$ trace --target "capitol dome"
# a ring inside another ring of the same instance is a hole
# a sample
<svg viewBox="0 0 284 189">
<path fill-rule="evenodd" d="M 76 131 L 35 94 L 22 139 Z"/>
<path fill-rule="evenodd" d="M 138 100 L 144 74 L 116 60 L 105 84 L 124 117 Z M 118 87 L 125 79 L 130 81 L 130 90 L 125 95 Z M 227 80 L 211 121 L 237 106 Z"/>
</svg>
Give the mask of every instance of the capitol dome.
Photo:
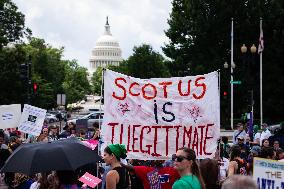
<svg viewBox="0 0 284 189">
<path fill-rule="evenodd" d="M 96 41 L 96 44 L 92 51 L 92 56 L 91 54 L 90 62 L 91 72 L 95 72 L 98 67 L 104 67 L 104 68 L 109 65 L 111 65 L 118 66 L 122 60 L 121 54 L 121 50 L 119 46 L 119 42 L 113 37 L 110 31 L 110 26 L 108 22 L 108 16 L 106 22 L 105 27 L 105 31 L 103 35 Z"/>
</svg>

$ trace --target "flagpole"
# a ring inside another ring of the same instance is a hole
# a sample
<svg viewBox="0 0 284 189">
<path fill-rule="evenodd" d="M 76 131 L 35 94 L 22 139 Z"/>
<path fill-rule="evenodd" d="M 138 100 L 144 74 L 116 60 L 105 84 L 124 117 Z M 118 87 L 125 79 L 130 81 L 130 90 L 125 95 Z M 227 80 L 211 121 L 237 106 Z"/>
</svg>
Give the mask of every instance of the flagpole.
<svg viewBox="0 0 284 189">
<path fill-rule="evenodd" d="M 262 93 L 262 56 L 263 48 L 262 46 L 262 51 L 260 53 L 260 122 L 262 126 L 263 123 L 263 108 Z M 260 36 L 261 34 L 263 39 L 262 21 L 262 18 L 260 16 Z M 262 38 L 261 40 L 263 40 Z M 261 41 L 260 42 L 261 44 Z"/>
<path fill-rule="evenodd" d="M 233 86 L 233 67 L 232 65 L 234 64 L 233 61 L 233 18 L 231 18 L 231 66 L 230 65 L 231 71 L 231 83 L 230 81 L 231 89 L 231 127 L 232 131 L 234 129 L 233 126 L 233 117 L 234 119 L 233 110 L 234 105 L 233 98 L 233 89 L 234 91 Z"/>
</svg>

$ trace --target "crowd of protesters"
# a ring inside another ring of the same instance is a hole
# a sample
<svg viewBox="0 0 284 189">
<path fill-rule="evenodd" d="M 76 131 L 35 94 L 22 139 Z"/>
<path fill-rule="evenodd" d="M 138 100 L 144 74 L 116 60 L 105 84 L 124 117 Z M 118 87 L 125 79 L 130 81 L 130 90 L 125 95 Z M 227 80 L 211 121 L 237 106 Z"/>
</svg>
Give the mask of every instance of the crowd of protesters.
<svg viewBox="0 0 284 189">
<path fill-rule="evenodd" d="M 263 124 L 261 132 L 255 125 L 253 137 L 249 136 L 242 123 L 239 123 L 232 137 L 232 145 L 227 137 L 223 137 L 218 143 L 218 148 L 214 159 L 197 160 L 195 152 L 191 149 L 185 147 L 181 148 L 173 155 L 171 160 L 164 161 L 160 160 L 151 161 L 137 160 L 132 159 L 122 163 L 121 160 L 126 158 L 127 154 L 124 145 L 116 144 L 109 145 L 104 151 L 102 155 L 104 163 L 99 163 L 99 167 L 95 162 L 81 167 L 74 171 L 54 171 L 47 173 L 39 173 L 35 175 L 26 175 L 19 173 L 4 173 L 4 181 L 9 188 L 28 189 L 47 189 L 68 188 L 72 189 L 81 188 L 88 188 L 78 181 L 78 178 L 87 172 L 102 179 L 102 183 L 97 187 L 104 189 L 148 189 L 152 188 L 149 179 L 149 173 L 157 172 L 160 185 L 162 189 L 188 189 L 186 188 L 199 189 L 238 188 L 242 183 L 250 188 L 256 188 L 256 184 L 251 178 L 253 167 L 253 158 L 258 157 L 280 161 L 284 161 L 283 143 L 276 136 L 272 136 L 268 129 L 267 124 Z M 99 129 L 97 124 L 94 124 L 92 128 L 85 130 L 76 129 L 76 125 L 71 122 L 64 127 L 62 133 L 56 125 L 49 126 L 45 123 L 39 136 L 25 135 L 16 130 L 0 130 L 0 167 L 2 167 L 7 159 L 22 143 L 49 142 L 66 138 L 75 137 L 81 140 L 95 139 L 99 140 Z M 280 132 L 283 132 L 283 126 Z"/>
<path fill-rule="evenodd" d="M 0 130 L 0 168 L 2 168 L 6 161 L 9 157 L 20 145 L 25 143 L 46 142 L 51 142 L 57 140 L 75 137 L 81 140 L 95 139 L 96 141 L 99 137 L 99 131 L 98 124 L 94 124 L 93 127 L 88 128 L 85 130 L 76 130 L 76 125 L 72 122 L 65 126 L 61 133 L 58 126 L 54 125 L 48 126 L 47 122 L 44 122 L 42 130 L 39 136 L 28 135 L 20 132 L 16 129 L 10 129 Z M 83 175 L 87 171 L 95 176 L 97 173 L 97 166 L 95 161 L 94 164 L 89 164 L 79 168 L 75 172 L 69 171 L 55 171 L 48 173 L 41 173 L 34 175 L 26 175 L 19 173 L 1 173 L 1 182 L 5 182 L 8 188 L 27 189 L 47 189 L 68 188 L 72 189 L 81 188 L 82 184 L 78 181 L 78 177 Z"/>
<path fill-rule="evenodd" d="M 243 124 L 239 123 L 236 130 L 233 135 L 232 144 L 229 143 L 229 139 L 227 137 L 223 137 L 218 143 L 218 149 L 216 153 L 216 157 L 213 159 L 196 160 L 196 155 L 193 150 L 185 147 L 181 148 L 172 156 L 172 160 L 165 161 L 157 160 L 153 161 L 131 160 L 127 164 L 121 163 L 121 165 L 118 164 L 120 158 L 118 153 L 110 148 L 107 148 L 104 155 L 105 159 L 112 157 L 115 163 L 109 163 L 109 169 L 111 173 L 106 175 L 105 183 L 106 189 L 115 188 L 121 188 L 120 172 L 119 170 L 116 174 L 115 169 L 124 167 L 129 173 L 128 188 L 137 189 L 148 189 L 152 188 L 149 178 L 149 173 L 156 171 L 159 175 L 159 179 L 161 184 L 161 188 L 185 189 L 189 188 L 196 189 L 205 189 L 203 188 L 214 189 L 226 188 L 235 189 L 241 188 L 244 189 L 256 189 L 258 184 L 252 179 L 253 161 L 253 157 L 258 157 L 275 160 L 282 161 L 284 160 L 284 153 L 282 149 L 280 140 L 271 135 L 270 131 L 268 129 L 267 124 L 263 124 L 260 132 L 255 125 L 255 131 L 253 136 L 253 140 L 251 140 L 247 130 L 245 131 Z M 283 125 L 282 128 L 279 132 L 283 132 Z M 108 182 L 112 183 L 110 186 Z M 122 177 L 124 181 L 124 176 Z"/>
</svg>

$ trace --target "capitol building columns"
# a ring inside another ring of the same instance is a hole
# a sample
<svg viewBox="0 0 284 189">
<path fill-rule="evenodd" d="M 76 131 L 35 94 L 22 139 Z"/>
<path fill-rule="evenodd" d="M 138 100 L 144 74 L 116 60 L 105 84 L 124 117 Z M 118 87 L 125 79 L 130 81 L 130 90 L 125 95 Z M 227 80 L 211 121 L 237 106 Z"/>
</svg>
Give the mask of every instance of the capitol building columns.
<svg viewBox="0 0 284 189">
<path fill-rule="evenodd" d="M 112 35 L 110 31 L 110 26 L 108 22 L 108 16 L 106 20 L 106 21 L 104 34 L 96 41 L 96 45 L 95 46 L 92 50 L 92 54 L 90 59 L 90 63 L 91 73 L 95 72 L 98 67 L 104 67 L 104 68 L 110 65 L 119 66 L 120 62 L 122 62 L 122 53 L 118 42 Z"/>
</svg>

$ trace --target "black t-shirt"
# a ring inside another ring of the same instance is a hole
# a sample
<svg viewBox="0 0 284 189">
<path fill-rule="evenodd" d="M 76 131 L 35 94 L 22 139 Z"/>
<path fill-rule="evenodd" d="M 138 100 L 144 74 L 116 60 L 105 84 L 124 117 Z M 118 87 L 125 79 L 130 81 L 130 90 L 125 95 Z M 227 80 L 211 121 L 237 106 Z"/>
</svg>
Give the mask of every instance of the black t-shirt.
<svg viewBox="0 0 284 189">
<path fill-rule="evenodd" d="M 10 155 L 10 151 L 8 149 L 4 149 L 0 148 L 0 168 L 2 168 L 5 163 L 5 162 L 8 158 Z"/>
<path fill-rule="evenodd" d="M 116 167 L 112 169 L 115 170 L 118 172 L 119 176 L 119 181 L 116 185 L 116 189 L 127 189 L 129 184 L 129 180 L 127 179 L 129 179 L 127 170 L 125 169 L 127 168 L 121 167 Z"/>
</svg>

